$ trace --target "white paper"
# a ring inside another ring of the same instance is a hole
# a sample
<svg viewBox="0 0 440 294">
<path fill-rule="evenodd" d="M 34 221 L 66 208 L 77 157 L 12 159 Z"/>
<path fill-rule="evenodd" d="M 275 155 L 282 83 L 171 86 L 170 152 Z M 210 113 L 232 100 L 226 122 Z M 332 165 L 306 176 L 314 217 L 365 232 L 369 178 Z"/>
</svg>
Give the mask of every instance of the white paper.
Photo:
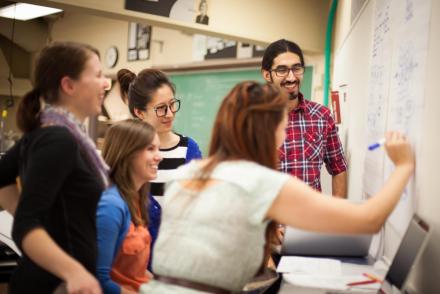
<svg viewBox="0 0 440 294">
<path fill-rule="evenodd" d="M 388 116 L 387 129 L 400 131 L 406 134 L 415 149 L 415 153 L 417 158 L 422 133 L 423 117 L 425 106 L 425 91 L 427 58 L 429 34 L 430 0 L 395 1 L 394 14 L 396 21 L 395 40 L 393 45 Z M 390 218 L 391 225 L 403 235 L 415 210 L 415 182 L 413 177 L 404 194 Z M 385 175 L 387 176 L 394 168 L 390 161 L 385 159 Z"/>
<path fill-rule="evenodd" d="M 362 275 L 353 275 L 333 276 L 323 275 L 325 276 L 317 275 L 288 274 L 283 274 L 283 280 L 295 286 L 304 287 L 317 289 L 336 290 L 377 290 L 380 288 L 381 284 L 377 282 L 377 283 L 366 284 L 353 286 L 346 286 L 350 283 L 364 281 L 369 279 Z"/>
<path fill-rule="evenodd" d="M 312 275 L 290 274 L 284 274 L 283 279 L 287 282 L 296 286 L 323 289 L 340 290 L 344 290 L 348 289 L 344 280 L 341 276 L 326 276 Z"/>
<path fill-rule="evenodd" d="M 173 5 L 170 12 L 169 17 L 173 19 L 185 21 L 190 22 L 194 22 L 196 17 L 195 10 L 195 0 L 177 0 Z"/>
<path fill-rule="evenodd" d="M 238 46 L 237 47 L 237 58 L 240 59 L 252 58 L 253 49 L 253 45 L 249 44 L 246 45 L 240 42 Z"/>
<path fill-rule="evenodd" d="M 137 23 L 133 22 L 130 22 L 129 24 L 129 28 L 128 45 L 128 49 L 136 49 L 136 41 L 137 27 Z"/>
<path fill-rule="evenodd" d="M 385 131 L 400 131 L 407 135 L 413 146 L 417 157 L 420 149 L 421 133 L 425 104 L 424 91 L 425 93 L 427 54 L 429 35 L 429 25 L 431 0 L 408 0 L 404 1 L 396 0 L 375 1 L 373 45 L 372 47 L 367 116 L 367 142 L 370 144 L 374 143 L 384 135 Z M 385 155 L 383 147 L 373 151 L 367 151 L 364 166 L 363 189 L 366 194 L 373 195 L 378 191 L 395 167 Z M 414 178 L 407 187 L 403 196 L 389 219 L 390 223 L 399 233 L 403 234 L 416 208 L 416 190 Z"/>
<path fill-rule="evenodd" d="M 369 89 L 367 111 L 367 143 L 372 144 L 384 136 L 386 129 L 387 109 L 388 105 L 389 85 L 389 79 L 391 68 L 391 57 L 392 39 L 393 25 L 391 15 L 391 9 L 393 0 L 375 1 L 373 42 L 371 56 L 371 67 L 369 83 Z M 384 182 L 384 163 L 385 153 L 383 147 L 372 151 L 367 151 L 364 165 L 363 188 L 365 193 L 370 196 L 374 195 L 382 186 Z"/>
<path fill-rule="evenodd" d="M 286 273 L 293 273 L 307 275 L 317 275 L 340 276 L 342 272 L 341 262 L 339 260 L 322 258 L 296 257 L 298 256 L 283 256 L 280 261 L 277 268 L 277 272 Z"/>
<path fill-rule="evenodd" d="M 4 243 L 17 253 L 17 254 L 21 256 L 21 252 L 20 251 L 17 247 L 12 239 L 11 234 L 12 229 L 13 219 L 12 215 L 7 212 L 3 210 L 4 211 L 0 211 L 0 241 Z"/>
<path fill-rule="evenodd" d="M 208 37 L 204 35 L 199 35 L 197 34 L 193 36 L 193 49 L 192 53 L 193 61 L 203 61 L 205 56 L 207 53 L 207 44 L 208 40 L 207 39 Z"/>
</svg>

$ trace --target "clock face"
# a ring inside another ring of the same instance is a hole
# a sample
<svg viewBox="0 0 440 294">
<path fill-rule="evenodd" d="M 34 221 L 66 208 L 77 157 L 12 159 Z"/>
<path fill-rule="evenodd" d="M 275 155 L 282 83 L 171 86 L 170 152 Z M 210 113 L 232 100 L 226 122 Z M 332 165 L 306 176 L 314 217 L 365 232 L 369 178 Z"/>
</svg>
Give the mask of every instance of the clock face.
<svg viewBox="0 0 440 294">
<path fill-rule="evenodd" d="M 106 65 L 109 68 L 113 68 L 116 64 L 118 60 L 118 51 L 116 47 L 114 46 L 112 46 L 107 49 L 105 57 Z"/>
</svg>

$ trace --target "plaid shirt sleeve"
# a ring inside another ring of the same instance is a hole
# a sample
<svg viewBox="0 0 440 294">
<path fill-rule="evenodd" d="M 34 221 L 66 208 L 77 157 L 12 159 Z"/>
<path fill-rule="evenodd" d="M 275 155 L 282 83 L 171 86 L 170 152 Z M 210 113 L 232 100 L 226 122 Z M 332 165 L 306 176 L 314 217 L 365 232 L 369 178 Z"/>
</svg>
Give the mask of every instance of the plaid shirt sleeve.
<svg viewBox="0 0 440 294">
<path fill-rule="evenodd" d="M 344 154 L 341 142 L 337 133 L 338 129 L 332 116 L 329 114 L 327 125 L 327 137 L 325 143 L 326 145 L 324 159 L 327 171 L 333 176 L 334 176 L 347 170 L 347 165 Z"/>
</svg>

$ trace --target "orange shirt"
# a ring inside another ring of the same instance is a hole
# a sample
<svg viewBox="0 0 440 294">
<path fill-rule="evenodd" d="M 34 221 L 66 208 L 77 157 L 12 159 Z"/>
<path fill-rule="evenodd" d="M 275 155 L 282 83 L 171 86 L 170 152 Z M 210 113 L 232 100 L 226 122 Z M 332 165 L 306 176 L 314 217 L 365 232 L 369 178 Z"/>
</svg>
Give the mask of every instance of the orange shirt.
<svg viewBox="0 0 440 294">
<path fill-rule="evenodd" d="M 120 286 L 133 291 L 138 291 L 141 284 L 148 282 L 151 279 L 147 273 L 147 266 L 149 261 L 151 237 L 148 229 L 144 226 L 136 226 L 131 222 L 130 227 L 112 266 L 111 274 L 111 279 L 120 285 Z"/>
</svg>

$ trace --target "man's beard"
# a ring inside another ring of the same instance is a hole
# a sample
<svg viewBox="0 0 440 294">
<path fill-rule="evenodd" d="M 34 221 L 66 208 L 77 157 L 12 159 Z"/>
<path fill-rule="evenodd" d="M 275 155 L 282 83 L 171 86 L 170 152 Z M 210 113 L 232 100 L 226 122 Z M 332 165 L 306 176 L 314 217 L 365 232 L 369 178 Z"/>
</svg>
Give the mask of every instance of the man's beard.
<svg viewBox="0 0 440 294">
<path fill-rule="evenodd" d="M 294 100 L 298 98 L 299 94 L 298 92 L 291 92 L 293 93 L 289 93 L 288 98 L 290 100 Z"/>
<path fill-rule="evenodd" d="M 288 98 L 289 100 L 293 100 L 297 99 L 299 95 L 299 91 L 294 91 L 296 92 L 289 92 L 288 94 Z M 280 86 L 285 88 L 286 83 L 287 84 L 294 85 L 296 84 L 299 89 L 299 81 L 295 81 L 293 82 L 282 82 L 280 85 Z"/>
</svg>

